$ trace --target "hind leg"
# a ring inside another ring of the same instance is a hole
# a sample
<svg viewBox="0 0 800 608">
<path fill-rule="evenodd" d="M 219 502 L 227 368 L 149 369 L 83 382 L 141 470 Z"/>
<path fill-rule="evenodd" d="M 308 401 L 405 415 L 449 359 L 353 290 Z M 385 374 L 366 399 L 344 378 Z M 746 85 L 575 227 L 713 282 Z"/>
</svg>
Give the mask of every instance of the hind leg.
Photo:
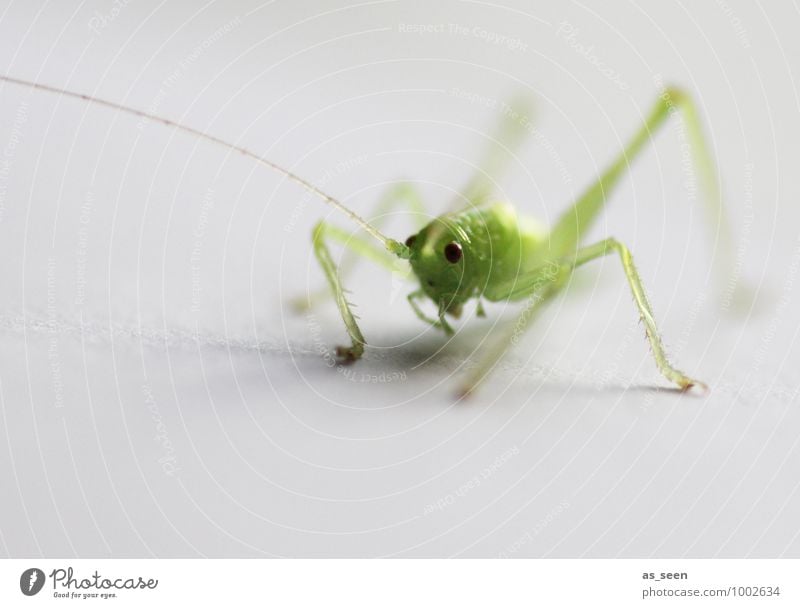
<svg viewBox="0 0 800 608">
<path fill-rule="evenodd" d="M 686 138 L 703 193 L 702 199 L 716 232 L 723 255 L 727 258 L 726 265 L 732 260 L 732 246 L 728 221 L 723 209 L 720 189 L 717 178 L 717 171 L 707 142 L 703 134 L 696 107 L 691 97 L 681 89 L 666 88 L 656 102 L 644 124 L 635 134 L 621 153 L 606 170 L 559 219 L 552 230 L 550 238 L 552 257 L 567 256 L 574 251 L 603 208 L 612 190 L 617 186 L 635 158 L 640 155 L 655 134 L 673 114 L 680 113 L 685 126 Z"/>
</svg>

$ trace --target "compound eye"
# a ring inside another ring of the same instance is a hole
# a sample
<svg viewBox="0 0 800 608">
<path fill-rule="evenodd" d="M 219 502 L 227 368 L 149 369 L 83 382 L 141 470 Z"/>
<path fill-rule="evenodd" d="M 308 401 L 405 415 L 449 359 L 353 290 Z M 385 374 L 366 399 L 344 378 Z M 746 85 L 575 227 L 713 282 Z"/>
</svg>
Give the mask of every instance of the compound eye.
<svg viewBox="0 0 800 608">
<path fill-rule="evenodd" d="M 405 244 L 407 247 L 412 248 L 414 244 L 416 241 L 416 235 L 411 235 L 406 239 Z"/>
<path fill-rule="evenodd" d="M 444 250 L 444 254 L 447 261 L 453 264 L 458 263 L 461 259 L 463 254 L 461 246 L 456 242 L 451 242 L 445 246 Z"/>
</svg>

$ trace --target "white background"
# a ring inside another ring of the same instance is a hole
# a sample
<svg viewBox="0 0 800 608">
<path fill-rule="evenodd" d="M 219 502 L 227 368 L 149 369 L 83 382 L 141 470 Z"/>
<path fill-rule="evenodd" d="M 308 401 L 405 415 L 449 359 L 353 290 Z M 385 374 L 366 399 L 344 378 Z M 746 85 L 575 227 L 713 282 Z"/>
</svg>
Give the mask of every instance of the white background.
<svg viewBox="0 0 800 608">
<path fill-rule="evenodd" d="M 679 122 L 671 122 L 634 166 L 587 240 L 616 236 L 633 251 L 675 365 L 710 384 L 709 398 L 677 394 L 656 372 L 616 257 L 581 270 L 472 401 L 454 398 L 463 372 L 519 307 L 492 305 L 483 321 L 470 308 L 452 341 L 421 323 L 406 305 L 408 287 L 366 263 L 348 281 L 370 349 L 348 378 L 327 366 L 318 347 L 331 348 L 346 337 L 334 306 L 322 305 L 310 317 L 293 313 L 288 300 L 324 284 L 310 246 L 311 226 L 323 217 L 349 228 L 348 221 L 289 182 L 226 150 L 113 111 L 6 84 L 0 87 L 0 552 L 10 556 L 437 556 L 662 557 L 799 556 L 798 269 L 800 118 L 797 87 L 800 11 L 795 3 L 677 2 L 528 5 L 522 2 L 254 2 L 0 3 L 0 71 L 147 109 L 247 147 L 318 183 L 366 217 L 387 185 L 406 179 L 418 184 L 433 215 L 446 209 L 479 160 L 500 113 L 494 106 L 521 93 L 534 98 L 537 134 L 520 148 L 495 186 L 496 196 L 550 223 L 614 157 L 654 102 L 660 81 L 677 83 L 695 94 L 718 163 L 734 233 L 733 276 L 719 275 L 722 257 L 683 164 Z M 758 296 L 736 314 L 724 304 L 731 285 L 747 282 Z M 385 229 L 400 240 L 410 234 L 410 218 L 399 213 Z M 404 24 L 431 25 L 434 32 L 410 34 Z"/>
</svg>

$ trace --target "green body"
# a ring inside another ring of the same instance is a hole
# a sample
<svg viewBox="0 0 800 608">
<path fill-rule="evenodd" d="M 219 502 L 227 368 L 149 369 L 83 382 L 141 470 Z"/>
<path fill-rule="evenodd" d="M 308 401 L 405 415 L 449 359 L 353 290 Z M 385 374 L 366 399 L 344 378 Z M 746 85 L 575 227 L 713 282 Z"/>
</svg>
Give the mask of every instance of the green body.
<svg viewBox="0 0 800 608">
<path fill-rule="evenodd" d="M 435 302 L 440 311 L 457 317 L 460 313 L 462 305 L 472 298 L 482 298 L 488 301 L 513 300 L 523 298 L 525 293 L 514 293 L 513 286 L 516 279 L 522 279 L 542 266 L 549 257 L 548 231 L 531 218 L 519 216 L 511 204 L 497 203 L 486 207 L 440 216 L 421 230 L 410 247 L 411 253 L 409 261 L 425 295 Z M 457 242 L 463 251 L 462 259 L 455 263 L 449 263 L 442 253 L 450 242 Z"/>
</svg>

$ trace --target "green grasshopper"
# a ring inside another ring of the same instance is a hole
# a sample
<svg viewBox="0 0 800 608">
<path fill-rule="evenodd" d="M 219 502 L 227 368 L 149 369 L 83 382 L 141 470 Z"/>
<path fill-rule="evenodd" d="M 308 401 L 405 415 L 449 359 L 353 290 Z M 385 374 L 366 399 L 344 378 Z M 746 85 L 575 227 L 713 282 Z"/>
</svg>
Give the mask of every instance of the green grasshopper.
<svg viewBox="0 0 800 608">
<path fill-rule="evenodd" d="M 78 99 L 160 123 L 236 151 L 290 179 L 349 217 L 381 246 L 321 221 L 313 228 L 313 249 L 334 297 L 351 343 L 336 349 L 340 363 L 352 363 L 362 357 L 366 342 L 347 299 L 340 275 L 327 243 L 337 241 L 350 250 L 396 272 L 396 259 L 407 260 L 420 285 L 407 298 L 418 318 L 450 335 L 454 332 L 446 317 L 459 318 L 465 303 L 476 298 L 478 316 L 485 316 L 481 300 L 491 302 L 527 300 L 526 306 L 510 334 L 496 341 L 469 375 L 459 394 L 466 396 L 477 388 L 510 345 L 516 342 L 531 316 L 566 285 L 573 270 L 587 263 L 610 254 L 619 256 L 657 366 L 664 377 L 684 391 L 695 386 L 707 391 L 707 386 L 673 367 L 667 358 L 651 308 L 629 249 L 613 237 L 583 246 L 582 238 L 602 210 L 611 192 L 629 168 L 630 161 L 641 152 L 653 134 L 674 111 L 681 111 L 686 123 L 688 137 L 712 217 L 722 218 L 722 203 L 713 162 L 701 130 L 695 105 L 687 94 L 677 88 L 665 88 L 644 123 L 610 166 L 560 217 L 549 231 L 533 218 L 518 215 L 510 203 L 490 203 L 484 186 L 474 179 L 466 197 L 471 203 L 469 208 L 442 214 L 402 242 L 385 236 L 374 223 L 367 222 L 341 202 L 295 174 L 246 149 L 193 128 L 116 103 L 46 85 L 2 75 L 0 81 Z M 421 211 L 420 198 L 406 183 L 390 192 L 384 202 L 385 209 L 402 201 Z M 438 312 L 435 318 L 427 316 L 418 303 L 426 298 L 432 301 Z"/>
<path fill-rule="evenodd" d="M 610 193 L 628 169 L 631 161 L 673 112 L 681 111 L 686 122 L 688 137 L 711 216 L 720 219 L 720 236 L 723 248 L 729 247 L 729 239 L 713 162 L 702 132 L 695 105 L 687 94 L 676 88 L 666 88 L 658 99 L 645 122 L 612 164 L 558 220 L 549 231 L 533 218 L 519 215 L 509 203 L 488 203 L 486 186 L 479 177 L 473 179 L 463 198 L 471 202 L 470 208 L 440 215 L 401 243 L 385 236 L 359 218 L 353 218 L 392 255 L 407 261 L 420 286 L 407 296 L 411 307 L 420 319 L 452 336 L 454 332 L 446 317 L 458 318 L 468 300 L 477 299 L 477 316 L 485 316 L 481 301 L 498 302 L 527 300 L 524 309 L 509 333 L 494 343 L 471 372 L 460 392 L 463 397 L 475 390 L 511 344 L 515 344 L 533 314 L 566 285 L 571 274 L 577 267 L 610 254 L 619 256 L 658 368 L 665 378 L 684 390 L 696 387 L 707 392 L 707 385 L 677 370 L 667 358 L 652 311 L 630 250 L 613 237 L 582 247 L 582 238 L 602 210 Z M 332 291 L 352 344 L 337 348 L 336 353 L 342 363 L 356 362 L 363 355 L 365 340 L 347 301 L 339 273 L 326 242 L 335 241 L 395 272 L 397 265 L 372 243 L 321 221 L 313 232 L 314 250 Z M 405 183 L 389 193 L 381 206 L 381 217 L 395 202 L 409 202 L 416 214 L 423 212 L 419 196 Z M 427 316 L 418 303 L 430 299 L 439 311 L 435 318 Z"/>
</svg>

